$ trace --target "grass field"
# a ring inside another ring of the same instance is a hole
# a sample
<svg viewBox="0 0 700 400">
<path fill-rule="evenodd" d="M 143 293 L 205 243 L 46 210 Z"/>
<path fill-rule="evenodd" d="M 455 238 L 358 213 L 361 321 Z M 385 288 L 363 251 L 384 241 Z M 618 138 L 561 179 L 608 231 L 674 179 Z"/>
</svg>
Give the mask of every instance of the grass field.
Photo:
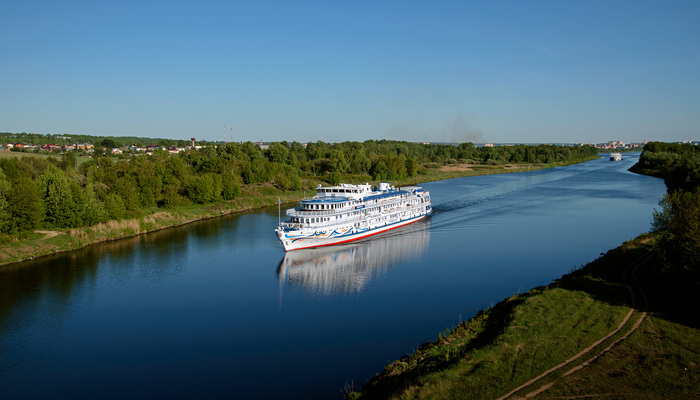
<svg viewBox="0 0 700 400">
<path fill-rule="evenodd" d="M 621 398 L 700 398 L 700 324 L 696 312 L 698 304 L 688 304 L 687 295 L 673 292 L 677 285 L 661 285 L 654 258 L 649 256 L 650 239 L 645 237 L 631 242 L 553 283 L 507 299 L 447 332 L 439 334 L 437 341 L 423 345 L 415 352 L 391 363 L 365 386 L 362 393 L 349 393 L 346 398 L 377 399 L 404 399 Z M 667 309 L 680 304 L 687 306 L 685 314 Z"/>
<path fill-rule="evenodd" d="M 55 155 L 41 154 L 34 153 L 28 152 L 22 152 L 4 151 L 0 151 L 0 158 L 20 158 L 24 156 L 30 157 L 43 158 L 47 158 L 52 157 L 60 160 L 60 156 Z"/>
</svg>

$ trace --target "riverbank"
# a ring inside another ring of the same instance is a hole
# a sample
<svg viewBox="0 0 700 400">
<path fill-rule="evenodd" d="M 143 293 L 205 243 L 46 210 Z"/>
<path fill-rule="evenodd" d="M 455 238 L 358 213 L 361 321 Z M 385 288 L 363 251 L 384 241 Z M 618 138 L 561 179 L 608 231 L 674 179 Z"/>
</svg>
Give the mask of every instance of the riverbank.
<svg viewBox="0 0 700 400">
<path fill-rule="evenodd" d="M 700 394 L 700 324 L 694 312 L 695 308 L 682 280 L 662 269 L 653 251 L 657 236 L 645 234 L 610 251 L 600 258 L 550 284 L 508 298 L 452 329 L 439 334 L 436 341 L 423 344 L 413 353 L 390 363 L 359 392 L 351 392 L 345 397 L 350 399 L 459 398 L 481 399 L 614 397 L 619 398 L 695 398 Z"/>
<path fill-rule="evenodd" d="M 171 209 L 143 209 L 139 217 L 117 221 L 111 221 L 87 227 L 47 231 L 37 230 L 22 239 L 13 239 L 0 243 L 0 266 L 24 261 L 43 256 L 74 250 L 97 243 L 116 240 L 183 225 L 197 221 L 245 211 L 277 205 L 279 199 L 284 204 L 294 204 L 307 195 L 311 195 L 316 185 L 323 182 L 316 180 L 305 180 L 301 191 L 281 191 L 270 184 L 242 185 L 242 195 L 230 201 Z M 418 183 L 470 176 L 531 171 L 573 164 L 575 163 L 553 163 L 551 164 L 516 164 L 494 165 L 452 164 L 427 169 L 425 173 L 416 177 L 392 182 L 397 186 L 413 185 Z M 353 176 L 352 181 L 360 182 L 371 181 L 371 176 Z"/>
</svg>

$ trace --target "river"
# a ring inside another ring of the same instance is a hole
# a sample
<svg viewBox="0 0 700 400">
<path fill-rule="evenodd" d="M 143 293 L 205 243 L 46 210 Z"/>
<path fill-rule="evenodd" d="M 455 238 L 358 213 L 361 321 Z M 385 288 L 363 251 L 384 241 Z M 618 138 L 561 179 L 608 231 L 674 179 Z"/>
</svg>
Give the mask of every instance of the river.
<svg viewBox="0 0 700 400">
<path fill-rule="evenodd" d="M 605 158 L 576 165 L 531 172 L 462 178 L 423 184 L 431 193 L 435 213 L 428 219 L 362 243 L 285 254 L 274 233 L 278 218 L 277 208 L 224 217 L 0 268 L 0 399 L 92 398 L 260 398 L 315 399 L 342 398 L 342 388 L 353 384 L 358 388 L 390 361 L 400 357 L 503 298 L 542 285 L 598 257 L 602 253 L 650 229 L 652 214 L 666 190 L 662 180 L 628 172 L 640 153 L 625 153 L 619 163 Z"/>
</svg>

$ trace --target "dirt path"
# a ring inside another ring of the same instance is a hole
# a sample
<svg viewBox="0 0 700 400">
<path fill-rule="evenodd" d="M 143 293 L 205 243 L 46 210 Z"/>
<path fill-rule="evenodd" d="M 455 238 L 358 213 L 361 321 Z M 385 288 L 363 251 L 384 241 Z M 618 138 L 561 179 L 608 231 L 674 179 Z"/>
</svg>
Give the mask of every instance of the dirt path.
<svg viewBox="0 0 700 400">
<path fill-rule="evenodd" d="M 46 239 L 59 235 L 64 233 L 62 232 L 57 231 L 39 230 L 35 230 L 34 232 L 36 233 L 45 234 L 45 237 L 42 239 Z"/>
<path fill-rule="evenodd" d="M 518 397 L 513 397 L 513 399 L 531 399 L 545 391 L 556 383 L 559 378 L 553 381 L 537 387 L 536 382 L 556 371 L 563 371 L 573 362 L 584 356 L 592 356 L 581 364 L 572 367 L 562 374 L 561 377 L 569 376 L 590 364 L 621 342 L 630 336 L 633 332 L 637 330 L 647 316 L 647 312 L 640 312 L 634 323 L 630 326 L 628 323 L 633 315 L 636 311 L 634 307 L 629 309 L 627 314 L 616 328 L 605 336 L 570 358 L 514 389 L 496 400 L 504 400 L 509 398 L 516 393 L 526 389 L 533 390 Z M 627 275 L 631 271 L 631 277 L 639 291 L 642 297 L 643 306 L 646 310 L 646 298 L 636 278 L 635 274 L 638 268 L 647 262 L 650 258 L 650 253 L 640 257 L 627 267 L 623 273 L 623 279 L 630 292 L 633 306 L 637 306 L 637 300 L 634 290 L 631 286 Z M 603 349 L 594 351 L 597 347 L 612 336 L 620 332 L 623 328 L 627 329 L 626 333 Z"/>
</svg>

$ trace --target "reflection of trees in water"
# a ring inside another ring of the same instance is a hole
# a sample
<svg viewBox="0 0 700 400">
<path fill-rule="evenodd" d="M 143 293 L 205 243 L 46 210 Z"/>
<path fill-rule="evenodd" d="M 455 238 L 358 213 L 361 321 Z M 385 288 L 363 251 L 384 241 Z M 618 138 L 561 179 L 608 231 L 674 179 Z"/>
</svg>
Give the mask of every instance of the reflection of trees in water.
<svg viewBox="0 0 700 400">
<path fill-rule="evenodd" d="M 122 278 L 128 278 L 138 271 L 138 278 L 161 279 L 174 273 L 183 268 L 182 261 L 187 250 L 189 232 L 187 227 L 176 227 L 130 238 L 100 243 L 68 252 L 39 258 L 25 262 L 0 267 L 0 331 L 6 330 L 4 325 L 13 314 L 18 317 L 14 322 L 22 320 L 29 321 L 29 317 L 49 307 L 54 318 L 60 316 L 65 308 L 71 304 L 71 300 L 79 291 L 90 291 L 95 285 L 98 273 L 114 274 Z M 105 263 L 101 261 L 108 257 L 111 262 Z"/>
<path fill-rule="evenodd" d="M 278 268 L 278 277 L 281 285 L 287 284 L 294 287 L 299 287 L 309 292 L 323 295 L 359 293 L 372 278 L 380 275 L 396 264 L 420 258 L 428 246 L 430 235 L 430 220 L 424 220 L 383 235 L 352 244 L 292 251 L 287 253 Z"/>
</svg>

